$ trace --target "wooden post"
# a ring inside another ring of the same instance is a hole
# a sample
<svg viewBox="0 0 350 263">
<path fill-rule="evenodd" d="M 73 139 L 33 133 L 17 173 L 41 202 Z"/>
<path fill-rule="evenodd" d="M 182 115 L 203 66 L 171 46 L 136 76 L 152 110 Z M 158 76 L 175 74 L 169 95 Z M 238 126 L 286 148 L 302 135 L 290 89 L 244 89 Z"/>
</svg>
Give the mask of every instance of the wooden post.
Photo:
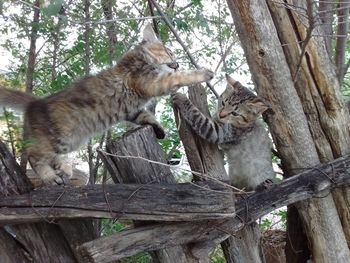
<svg viewBox="0 0 350 263">
<path fill-rule="evenodd" d="M 175 183 L 175 180 L 171 172 L 169 167 L 157 163 L 167 164 L 164 154 L 160 148 L 152 128 L 149 125 L 145 127 L 142 127 L 127 133 L 119 140 L 115 142 L 112 141 L 107 144 L 107 152 L 115 156 L 106 155 L 101 158 L 106 161 L 107 167 L 115 183 L 141 183 L 145 184 L 165 182 L 170 183 Z M 179 246 L 156 251 L 151 254 L 154 259 L 161 263 L 196 262 L 196 259 L 187 254 L 183 248 Z M 136 221 L 135 225 L 145 225 L 144 222 Z M 146 161 L 151 159 L 153 162 Z"/>
<path fill-rule="evenodd" d="M 7 226 L 0 229 L 0 246 L 1 262 L 32 262 L 45 263 L 49 261 L 55 263 L 68 262 L 77 262 L 64 236 L 56 224 L 38 223 L 36 224 L 24 224 L 12 226 Z M 32 188 L 29 181 L 22 172 L 20 168 L 4 144 L 0 141 L 0 196 L 14 195 L 29 192 Z"/>
</svg>

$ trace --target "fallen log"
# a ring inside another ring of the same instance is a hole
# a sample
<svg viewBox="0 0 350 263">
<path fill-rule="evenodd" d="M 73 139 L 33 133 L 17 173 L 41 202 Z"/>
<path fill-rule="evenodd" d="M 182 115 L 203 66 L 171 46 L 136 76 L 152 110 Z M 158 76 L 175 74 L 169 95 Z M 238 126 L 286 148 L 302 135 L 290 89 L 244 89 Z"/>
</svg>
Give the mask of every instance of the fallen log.
<svg viewBox="0 0 350 263">
<path fill-rule="evenodd" d="M 84 244 L 79 247 L 82 255 L 91 262 L 108 262 L 136 254 L 142 251 L 150 251 L 172 246 L 196 242 L 203 242 L 214 239 L 217 244 L 231 235 L 244 226 L 256 220 L 262 216 L 280 207 L 310 198 L 321 198 L 328 195 L 333 188 L 350 185 L 350 158 L 347 156 L 335 160 L 331 162 L 308 169 L 305 172 L 287 179 L 279 184 L 260 192 L 257 192 L 249 196 L 238 199 L 236 203 L 236 212 L 237 216 L 233 219 L 228 219 L 213 221 L 169 223 L 159 223 L 144 227 L 139 227 L 127 230 L 105 237 L 100 238 Z"/>
</svg>

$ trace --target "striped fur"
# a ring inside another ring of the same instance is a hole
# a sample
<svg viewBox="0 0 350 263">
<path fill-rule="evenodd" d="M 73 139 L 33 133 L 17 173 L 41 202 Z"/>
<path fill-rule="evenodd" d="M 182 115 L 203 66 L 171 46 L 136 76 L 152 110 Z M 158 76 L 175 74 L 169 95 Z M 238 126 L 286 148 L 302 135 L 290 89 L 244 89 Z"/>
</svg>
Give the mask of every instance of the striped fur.
<svg viewBox="0 0 350 263">
<path fill-rule="evenodd" d="M 199 136 L 208 141 L 217 144 L 223 151 L 227 158 L 229 166 L 229 175 L 232 182 L 236 187 L 252 190 L 256 188 L 267 180 L 273 178 L 274 174 L 271 162 L 271 142 L 267 132 L 262 122 L 256 119 L 269 107 L 263 101 L 249 90 L 227 75 L 227 88 L 221 95 L 218 101 L 217 111 L 212 119 L 201 113 L 184 95 L 177 93 L 173 95 L 173 102 L 180 112 L 182 116 Z"/>
<path fill-rule="evenodd" d="M 37 98 L 6 89 L 0 89 L 0 105 L 14 106 L 25 111 L 25 118 L 30 144 L 27 149 L 31 166 L 41 177 L 46 184 L 55 183 L 59 184 L 64 183 L 66 177 L 71 176 L 71 167 L 62 160 L 62 155 L 73 151 L 86 142 L 91 135 L 102 132 L 116 123 L 124 120 L 143 125 L 151 124 L 158 138 L 163 138 L 165 134 L 163 129 L 152 114 L 144 109 L 146 105 L 153 97 L 167 95 L 181 87 L 210 80 L 213 76 L 212 72 L 206 69 L 181 72 L 176 70 L 178 66 L 172 53 L 156 37 L 152 28 L 149 24 L 143 31 L 143 41 L 133 49 L 125 54 L 115 67 L 104 70 L 96 75 L 86 77 L 76 82 L 63 91 L 44 98 Z M 16 99 L 11 99 L 14 95 Z"/>
</svg>

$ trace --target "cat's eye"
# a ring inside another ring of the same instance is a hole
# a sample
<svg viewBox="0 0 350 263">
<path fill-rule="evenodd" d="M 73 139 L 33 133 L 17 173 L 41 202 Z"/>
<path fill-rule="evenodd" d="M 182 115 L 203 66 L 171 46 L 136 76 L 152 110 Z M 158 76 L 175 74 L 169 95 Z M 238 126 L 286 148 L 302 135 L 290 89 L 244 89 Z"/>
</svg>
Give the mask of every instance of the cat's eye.
<svg viewBox="0 0 350 263">
<path fill-rule="evenodd" d="M 240 115 L 235 112 L 230 113 L 234 116 L 238 116 Z"/>
<path fill-rule="evenodd" d="M 226 106 L 225 105 L 224 101 L 221 101 L 222 106 Z"/>
</svg>

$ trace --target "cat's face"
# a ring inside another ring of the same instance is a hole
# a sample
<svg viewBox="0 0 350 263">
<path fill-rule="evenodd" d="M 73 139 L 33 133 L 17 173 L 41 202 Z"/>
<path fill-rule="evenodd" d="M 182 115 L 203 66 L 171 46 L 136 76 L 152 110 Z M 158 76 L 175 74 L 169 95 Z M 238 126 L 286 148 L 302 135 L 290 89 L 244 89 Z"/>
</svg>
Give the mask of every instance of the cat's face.
<svg viewBox="0 0 350 263">
<path fill-rule="evenodd" d="M 143 39 L 142 46 L 152 62 L 158 65 L 160 65 L 161 69 L 165 71 L 172 72 L 178 69 L 179 66 L 174 55 L 169 49 L 165 47 L 157 37 L 150 24 L 148 24 L 145 28 L 143 32 Z"/>
<path fill-rule="evenodd" d="M 234 80 L 229 76 L 226 76 L 227 82 L 227 86 L 225 91 L 220 96 L 218 101 L 218 105 L 217 116 L 220 121 L 234 125 L 236 127 L 245 127 L 249 126 L 255 122 L 259 115 L 269 108 L 262 100 L 248 89 L 240 84 L 239 82 Z"/>
</svg>

